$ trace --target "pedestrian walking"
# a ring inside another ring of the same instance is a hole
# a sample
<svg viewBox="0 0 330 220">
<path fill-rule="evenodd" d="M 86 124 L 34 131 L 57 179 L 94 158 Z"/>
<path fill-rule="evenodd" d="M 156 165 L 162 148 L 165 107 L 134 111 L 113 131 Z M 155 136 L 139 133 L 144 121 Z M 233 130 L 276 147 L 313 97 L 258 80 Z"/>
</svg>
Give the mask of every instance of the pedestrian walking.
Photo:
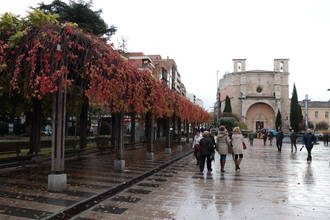
<svg viewBox="0 0 330 220">
<path fill-rule="evenodd" d="M 266 146 L 267 136 L 267 130 L 265 129 L 262 130 L 262 136 L 263 134 L 262 139 L 263 137 L 264 146 Z"/>
<path fill-rule="evenodd" d="M 207 164 L 207 168 L 210 173 L 212 171 L 211 164 L 211 155 L 214 150 L 213 144 L 209 136 L 209 132 L 208 131 L 204 131 L 203 133 L 203 137 L 200 141 L 199 143 L 200 149 L 200 171 L 202 172 L 204 171 L 205 161 L 206 159 Z"/>
<path fill-rule="evenodd" d="M 212 145 L 211 160 L 212 162 L 215 158 L 215 152 L 216 144 L 216 140 L 214 135 L 216 134 L 209 132 L 209 136 L 208 137 L 210 138 Z"/>
<path fill-rule="evenodd" d="M 240 165 L 243 158 L 243 146 L 244 140 L 243 135 L 242 135 L 239 127 L 235 127 L 233 130 L 232 141 L 232 143 L 234 155 L 235 169 L 236 171 L 240 171 Z"/>
<path fill-rule="evenodd" d="M 270 130 L 268 133 L 268 137 L 270 145 L 271 146 L 272 146 L 274 135 Z"/>
<path fill-rule="evenodd" d="M 252 133 L 249 133 L 248 138 L 249 136 L 249 140 L 250 146 L 253 146 L 253 142 L 256 135 L 254 132 L 250 132 Z"/>
<path fill-rule="evenodd" d="M 281 152 L 282 146 L 284 135 L 282 131 L 280 130 L 279 129 L 276 135 L 276 145 L 278 149 L 279 152 Z"/>
<path fill-rule="evenodd" d="M 329 140 L 329 134 L 327 133 L 325 133 L 323 137 L 324 139 L 324 146 L 328 146 Z"/>
<path fill-rule="evenodd" d="M 293 152 L 293 146 L 295 149 L 296 152 L 297 150 L 296 142 L 297 140 L 297 135 L 294 130 L 291 130 L 290 136 L 291 146 L 291 152 Z"/>
<path fill-rule="evenodd" d="M 307 151 L 308 155 L 307 157 L 307 161 L 309 164 L 312 160 L 311 152 L 314 144 L 315 144 L 316 140 L 316 138 L 314 134 L 312 133 L 311 129 L 307 129 L 303 137 L 303 142 Z"/>
<path fill-rule="evenodd" d="M 197 129 L 194 136 L 192 148 L 194 149 L 194 155 L 196 159 L 196 165 L 199 165 L 200 159 L 200 148 L 199 143 L 202 138 L 202 135 L 200 131 L 198 130 Z"/>
<path fill-rule="evenodd" d="M 228 148 L 231 147 L 231 142 L 226 129 L 225 126 L 220 126 L 219 131 L 217 138 L 217 140 L 216 149 L 220 156 L 220 166 L 222 174 L 224 172 L 226 171 L 224 169 L 226 161 L 226 157 L 228 153 Z"/>
</svg>

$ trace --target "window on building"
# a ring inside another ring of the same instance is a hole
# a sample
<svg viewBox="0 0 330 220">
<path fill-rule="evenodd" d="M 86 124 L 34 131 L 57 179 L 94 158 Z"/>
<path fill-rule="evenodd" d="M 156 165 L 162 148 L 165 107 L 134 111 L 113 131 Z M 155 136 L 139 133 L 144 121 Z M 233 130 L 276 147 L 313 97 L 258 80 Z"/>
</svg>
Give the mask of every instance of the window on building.
<svg viewBox="0 0 330 220">
<path fill-rule="evenodd" d="M 242 66 L 241 62 L 238 62 L 237 64 L 237 68 L 238 72 L 241 72 L 241 64 Z"/>
<path fill-rule="evenodd" d="M 325 112 L 325 118 L 329 118 L 329 112 Z"/>
<path fill-rule="evenodd" d="M 280 72 L 283 72 L 284 70 L 284 62 L 282 60 L 280 63 Z"/>
<path fill-rule="evenodd" d="M 316 111 L 315 112 L 315 118 L 318 118 L 318 113 L 320 112 Z"/>
</svg>

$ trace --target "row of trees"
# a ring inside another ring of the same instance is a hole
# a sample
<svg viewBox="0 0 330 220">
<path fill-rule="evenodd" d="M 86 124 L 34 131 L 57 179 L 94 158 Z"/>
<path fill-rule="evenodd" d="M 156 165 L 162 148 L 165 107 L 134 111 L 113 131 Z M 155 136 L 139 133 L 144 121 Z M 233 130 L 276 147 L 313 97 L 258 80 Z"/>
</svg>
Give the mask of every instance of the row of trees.
<svg viewBox="0 0 330 220">
<path fill-rule="evenodd" d="M 8 106 L 23 106 L 21 112 L 16 111 L 16 115 L 24 112 L 31 115 L 32 128 L 30 140 L 31 144 L 30 152 L 38 152 L 40 145 L 40 132 L 41 118 L 44 106 L 51 106 L 52 95 L 62 89 L 68 92 L 68 113 L 80 110 L 79 116 L 80 120 L 80 144 L 82 148 L 86 145 L 88 112 L 90 107 L 100 108 L 104 111 L 109 112 L 118 120 L 122 120 L 123 114 L 132 113 L 142 115 L 150 115 L 154 118 L 169 118 L 174 116 L 188 123 L 199 123 L 208 120 L 208 113 L 173 91 L 156 79 L 148 72 L 136 69 L 123 59 L 122 55 L 105 40 L 115 32 L 115 27 L 108 28 L 100 17 L 100 11 L 92 11 L 89 3 L 75 3 L 71 1 L 69 5 L 57 0 L 49 5 L 41 4 L 39 9 L 33 10 L 24 19 L 6 12 L 0 19 L 0 67 L 1 79 L 0 89 L 2 97 L 10 96 Z M 90 15 L 94 15 L 93 19 L 89 21 Z M 91 25 L 84 25 L 91 22 Z M 55 12 L 59 15 L 51 14 Z"/>
</svg>

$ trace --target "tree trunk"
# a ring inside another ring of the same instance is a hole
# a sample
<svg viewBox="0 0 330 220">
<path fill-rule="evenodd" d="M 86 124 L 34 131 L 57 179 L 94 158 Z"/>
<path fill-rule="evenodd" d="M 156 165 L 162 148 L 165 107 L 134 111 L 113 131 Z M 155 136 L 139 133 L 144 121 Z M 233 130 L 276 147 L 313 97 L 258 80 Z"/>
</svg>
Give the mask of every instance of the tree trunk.
<svg viewBox="0 0 330 220">
<path fill-rule="evenodd" d="M 83 99 L 82 108 L 81 106 L 80 121 L 80 149 L 82 149 L 86 148 L 87 144 L 88 126 L 88 120 L 89 102 L 88 97 L 84 96 Z"/>
<path fill-rule="evenodd" d="M 131 144 L 135 144 L 136 140 L 135 135 L 136 137 L 136 121 L 135 123 L 136 118 L 136 114 L 134 112 L 131 116 L 131 136 L 130 140 Z"/>
<path fill-rule="evenodd" d="M 182 136 L 181 129 L 181 123 L 182 123 L 180 118 L 178 118 L 178 140 L 180 145 L 181 143 L 181 134 Z"/>
<path fill-rule="evenodd" d="M 31 126 L 30 141 L 30 149 L 29 154 L 38 154 L 39 150 L 40 152 L 40 147 L 41 141 L 40 143 L 41 129 L 41 121 L 42 107 L 42 103 L 41 101 L 37 99 L 33 99 L 32 102 L 32 119 L 31 123 L 32 127 Z"/>
<path fill-rule="evenodd" d="M 124 145 L 123 140 L 123 129 L 122 122 L 123 114 L 121 113 L 116 113 L 118 114 L 113 114 L 112 117 L 113 128 L 114 130 L 112 131 L 113 141 L 113 145 L 115 149 L 116 155 L 116 159 L 119 160 L 123 160 Z"/>
<path fill-rule="evenodd" d="M 189 143 L 189 123 L 187 122 L 185 123 L 186 127 L 186 143 Z"/>
<path fill-rule="evenodd" d="M 170 148 L 171 146 L 170 130 L 170 119 L 167 117 L 166 116 L 165 123 L 165 135 L 166 137 L 165 148 Z"/>
<path fill-rule="evenodd" d="M 151 153 L 154 151 L 154 146 L 153 142 L 154 138 L 153 119 L 152 113 L 151 112 L 147 112 L 146 117 L 146 129 L 147 151 Z"/>
<path fill-rule="evenodd" d="M 162 121 L 159 117 L 157 120 L 157 139 L 159 139 L 161 135 L 160 134 L 162 123 Z"/>
</svg>

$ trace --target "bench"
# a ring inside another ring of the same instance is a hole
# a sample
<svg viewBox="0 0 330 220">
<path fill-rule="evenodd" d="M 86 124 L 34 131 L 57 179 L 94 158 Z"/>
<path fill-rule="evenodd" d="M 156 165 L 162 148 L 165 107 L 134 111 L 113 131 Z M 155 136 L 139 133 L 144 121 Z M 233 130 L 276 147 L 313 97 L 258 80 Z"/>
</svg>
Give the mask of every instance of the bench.
<svg viewBox="0 0 330 220">
<path fill-rule="evenodd" d="M 21 151 L 21 143 L 13 142 L 8 142 L 4 143 L 0 143 L 0 153 L 1 155 L 6 154 L 13 154 L 15 153 L 17 157 L 18 157 Z"/>
</svg>

